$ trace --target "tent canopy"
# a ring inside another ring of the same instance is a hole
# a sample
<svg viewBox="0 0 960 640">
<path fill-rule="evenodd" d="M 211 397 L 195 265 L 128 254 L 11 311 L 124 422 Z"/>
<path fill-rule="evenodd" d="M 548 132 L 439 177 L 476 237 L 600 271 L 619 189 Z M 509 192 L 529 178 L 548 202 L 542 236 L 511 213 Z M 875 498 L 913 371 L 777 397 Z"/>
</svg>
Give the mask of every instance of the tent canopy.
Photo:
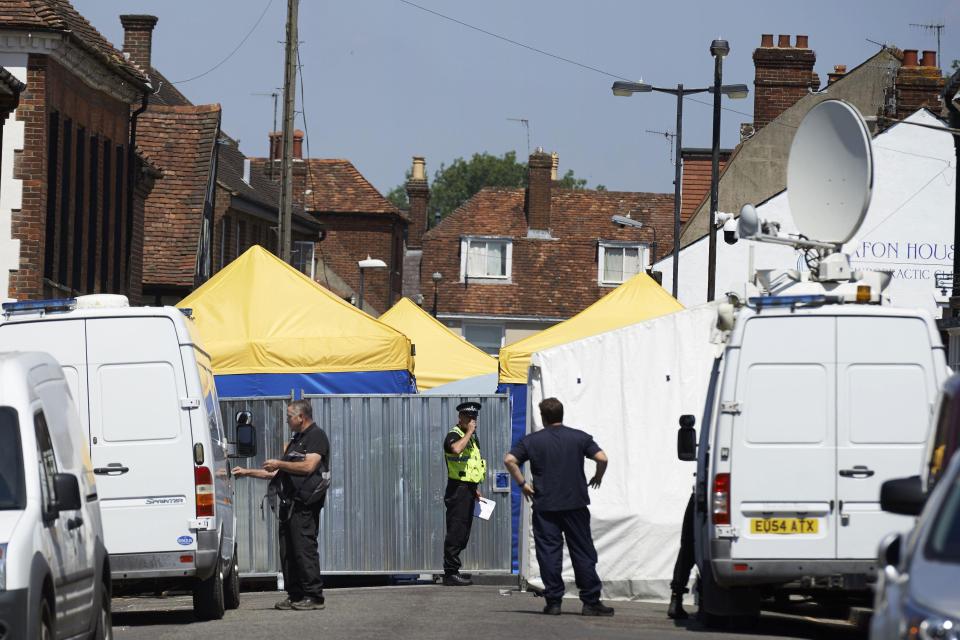
<svg viewBox="0 0 960 640">
<path fill-rule="evenodd" d="M 410 342 L 405 336 L 352 306 L 261 247 L 255 245 L 179 303 L 178 308 L 192 308 L 195 327 L 211 357 L 216 376 L 275 374 L 313 374 L 375 372 L 398 372 L 409 381 L 413 365 Z"/>
<path fill-rule="evenodd" d="M 403 298 L 380 317 L 380 321 L 407 336 L 415 346 L 415 361 L 418 389 L 422 391 L 441 385 L 471 377 L 497 373 L 497 363 L 495 359 L 457 335 L 407 298 Z"/>
<path fill-rule="evenodd" d="M 499 360 L 499 376 L 501 384 L 525 384 L 532 354 L 539 351 L 683 309 L 682 305 L 645 273 L 640 273 L 618 287 L 573 317 L 552 327 L 500 349 Z"/>
</svg>

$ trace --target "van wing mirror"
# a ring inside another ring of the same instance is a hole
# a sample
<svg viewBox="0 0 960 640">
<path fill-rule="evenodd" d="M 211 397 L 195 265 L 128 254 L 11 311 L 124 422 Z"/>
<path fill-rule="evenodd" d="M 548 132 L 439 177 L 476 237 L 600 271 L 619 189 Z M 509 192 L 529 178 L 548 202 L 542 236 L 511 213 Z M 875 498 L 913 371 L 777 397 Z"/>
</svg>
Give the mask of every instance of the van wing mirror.
<svg viewBox="0 0 960 640">
<path fill-rule="evenodd" d="M 75 475 L 67 473 L 57 473 L 54 477 L 54 483 L 56 499 L 56 507 L 58 511 L 71 511 L 81 509 L 82 505 L 78 479 Z"/>
<path fill-rule="evenodd" d="M 892 513 L 911 516 L 918 516 L 923 509 L 926 499 L 923 490 L 920 476 L 905 477 L 886 481 L 881 485 L 880 502 L 882 510 Z"/>
<path fill-rule="evenodd" d="M 680 417 L 680 426 L 677 436 L 677 456 L 682 461 L 695 461 L 697 456 L 697 450 L 696 433 L 694 426 L 696 421 L 694 416 L 687 414 Z"/>
<path fill-rule="evenodd" d="M 900 564 L 903 539 L 901 533 L 890 533 L 884 537 L 879 546 L 878 551 L 878 563 L 881 570 L 887 567 L 897 568 Z"/>
<path fill-rule="evenodd" d="M 257 450 L 256 431 L 253 425 L 248 422 L 239 423 L 239 420 L 236 427 L 237 441 L 231 445 L 230 458 L 244 458 L 255 457 Z M 245 412 L 240 413 L 246 413 L 249 420 L 249 413 Z"/>
</svg>

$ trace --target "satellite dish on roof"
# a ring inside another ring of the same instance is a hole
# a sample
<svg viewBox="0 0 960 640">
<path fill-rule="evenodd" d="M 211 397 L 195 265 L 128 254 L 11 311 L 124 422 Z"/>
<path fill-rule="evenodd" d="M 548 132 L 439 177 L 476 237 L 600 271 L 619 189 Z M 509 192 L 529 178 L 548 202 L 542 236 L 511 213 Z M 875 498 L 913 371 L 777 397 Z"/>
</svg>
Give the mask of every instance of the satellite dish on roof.
<svg viewBox="0 0 960 640">
<path fill-rule="evenodd" d="M 871 200 L 873 180 L 873 166 L 871 136 L 859 112 L 848 103 L 838 100 L 827 100 L 813 107 L 803 119 L 791 146 L 787 174 L 788 199 L 794 221 L 801 234 L 812 240 L 830 243 L 842 244 L 850 240 L 861 226 Z"/>
</svg>

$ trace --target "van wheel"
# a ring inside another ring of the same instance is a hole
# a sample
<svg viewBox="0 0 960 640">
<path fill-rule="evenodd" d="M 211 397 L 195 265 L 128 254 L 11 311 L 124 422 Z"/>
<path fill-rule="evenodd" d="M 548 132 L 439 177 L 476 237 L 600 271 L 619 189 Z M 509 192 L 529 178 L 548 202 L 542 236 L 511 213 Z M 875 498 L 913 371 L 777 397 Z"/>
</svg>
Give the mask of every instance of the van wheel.
<svg viewBox="0 0 960 640">
<path fill-rule="evenodd" d="M 39 620 L 39 640 L 53 640 L 54 638 L 52 617 L 49 604 L 45 599 L 41 601 Z"/>
<path fill-rule="evenodd" d="M 240 604 L 240 587 L 239 564 L 236 545 L 235 545 L 230 571 L 224 586 L 224 598 L 225 608 L 233 610 L 239 608 Z"/>
<path fill-rule="evenodd" d="M 224 572 L 222 564 L 218 558 L 217 568 L 211 576 L 197 584 L 193 590 L 193 606 L 196 617 L 201 620 L 217 620 L 223 618 L 225 609 L 224 594 Z"/>
<path fill-rule="evenodd" d="M 97 624 L 93 636 L 93 640 L 113 640 L 112 625 L 112 615 L 110 590 L 107 585 L 103 585 L 100 597 L 100 608 L 98 615 Z"/>
</svg>

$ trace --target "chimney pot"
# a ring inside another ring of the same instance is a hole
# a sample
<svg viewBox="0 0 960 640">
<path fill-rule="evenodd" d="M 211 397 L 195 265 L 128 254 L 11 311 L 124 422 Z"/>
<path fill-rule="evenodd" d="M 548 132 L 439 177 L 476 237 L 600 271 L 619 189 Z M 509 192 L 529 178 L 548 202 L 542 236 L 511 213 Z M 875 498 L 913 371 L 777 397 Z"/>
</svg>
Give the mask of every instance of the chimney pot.
<svg viewBox="0 0 960 640">
<path fill-rule="evenodd" d="M 425 159 L 421 156 L 413 156 L 412 165 L 411 178 L 412 180 L 421 181 L 426 180 L 425 165 Z"/>
<path fill-rule="evenodd" d="M 927 67 L 937 67 L 936 56 L 936 51 L 923 51 L 920 66 Z"/>
<path fill-rule="evenodd" d="M 275 132 L 277 131 L 269 133 L 270 161 L 279 161 L 282 156 L 282 132 Z"/>
<path fill-rule="evenodd" d="M 805 49 L 809 48 L 808 43 L 808 35 L 796 35 L 796 48 L 800 48 Z"/>
<path fill-rule="evenodd" d="M 761 42 L 760 46 L 766 48 L 773 48 L 773 34 L 762 34 L 761 38 Z"/>
<path fill-rule="evenodd" d="M 846 65 L 842 64 L 839 64 L 834 66 L 834 72 L 838 74 L 845 74 L 846 72 Z"/>
<path fill-rule="evenodd" d="M 305 133 L 302 130 L 296 129 L 293 134 L 293 147 L 292 154 L 294 159 L 303 159 L 303 145 Z"/>
<path fill-rule="evenodd" d="M 552 161 L 551 174 L 551 181 L 558 181 L 559 156 L 559 152 L 552 152 L 551 157 Z"/>
<path fill-rule="evenodd" d="M 124 37 L 123 52 L 128 55 L 130 60 L 148 73 L 151 68 L 152 32 L 158 20 L 157 16 L 147 15 L 121 15 L 120 20 L 124 30 Z"/>
<path fill-rule="evenodd" d="M 785 35 L 781 34 L 782 35 L 778 35 L 778 39 L 777 48 L 791 48 L 790 37 L 789 35 Z"/>
<path fill-rule="evenodd" d="M 918 50 L 903 50 L 903 57 L 902 66 L 905 67 L 910 67 L 910 68 L 918 66 Z"/>
<path fill-rule="evenodd" d="M 429 190 L 426 179 L 425 160 L 424 156 L 413 156 L 411 176 L 406 185 L 406 192 L 408 197 L 410 222 L 407 235 L 407 246 L 414 249 L 422 247 L 422 238 L 429 225 L 428 220 Z"/>
</svg>

